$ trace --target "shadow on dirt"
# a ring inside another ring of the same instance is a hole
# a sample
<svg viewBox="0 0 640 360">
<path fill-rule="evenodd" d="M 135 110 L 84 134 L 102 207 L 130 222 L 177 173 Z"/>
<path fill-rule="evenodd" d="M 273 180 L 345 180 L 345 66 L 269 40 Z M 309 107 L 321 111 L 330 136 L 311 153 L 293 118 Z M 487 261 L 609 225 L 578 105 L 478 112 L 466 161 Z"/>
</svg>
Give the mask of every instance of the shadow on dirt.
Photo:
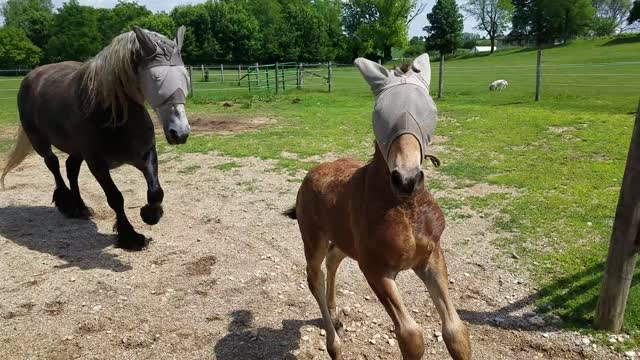
<svg viewBox="0 0 640 360">
<path fill-rule="evenodd" d="M 0 235 L 19 245 L 35 251 L 57 257 L 67 263 L 55 267 L 60 268 L 78 267 L 83 270 L 92 269 L 104 269 L 116 272 L 130 271 L 131 266 L 123 263 L 116 255 L 104 253 L 104 249 L 113 245 L 113 236 L 98 233 L 96 224 L 91 221 L 67 219 L 57 211 L 56 207 L 36 207 L 20 206 L 0 208 Z"/>
<path fill-rule="evenodd" d="M 517 329 L 525 331 L 546 331 L 566 325 L 571 328 L 590 328 L 593 321 L 593 316 L 597 303 L 605 266 L 604 262 L 599 262 L 579 271 L 559 278 L 547 284 L 534 293 L 496 310 L 488 312 L 482 312 L 463 310 L 459 311 L 461 318 L 472 324 L 481 325 L 487 325 L 500 328 L 511 329 Z M 535 304 L 537 314 L 545 320 L 545 326 L 534 326 L 529 319 L 515 314 L 530 306 Z M 631 285 L 631 293 L 635 292 L 640 281 L 640 269 L 638 269 Z M 638 316 L 628 313 L 635 311 L 631 298 L 627 308 L 627 317 L 633 318 Z M 554 316 L 560 316 L 562 322 L 554 321 Z"/>
<path fill-rule="evenodd" d="M 306 325 L 320 325 L 320 319 L 306 321 L 296 320 L 282 320 L 282 329 L 276 329 L 264 327 L 257 328 L 252 326 L 253 320 L 253 313 L 248 310 L 237 310 L 230 313 L 232 319 L 228 326 L 229 333 L 217 342 L 214 348 L 216 359 L 223 360 L 252 359 L 306 359 L 305 354 L 293 355 L 293 351 L 299 349 L 301 334 L 301 328 Z M 309 354 L 309 359 L 313 358 L 313 354 Z"/>
</svg>

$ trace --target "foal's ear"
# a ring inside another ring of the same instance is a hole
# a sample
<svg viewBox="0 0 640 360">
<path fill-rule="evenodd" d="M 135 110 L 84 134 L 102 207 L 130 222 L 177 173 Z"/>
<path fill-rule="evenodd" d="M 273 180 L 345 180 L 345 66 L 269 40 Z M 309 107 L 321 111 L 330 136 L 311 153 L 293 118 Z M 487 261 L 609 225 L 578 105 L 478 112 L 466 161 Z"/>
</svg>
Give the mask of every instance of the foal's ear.
<svg viewBox="0 0 640 360">
<path fill-rule="evenodd" d="M 364 58 L 357 58 L 354 62 L 355 65 L 361 73 L 369 85 L 373 93 L 376 95 L 379 90 L 383 87 L 390 75 L 390 71 L 383 66 L 377 63 Z"/>
<path fill-rule="evenodd" d="M 431 72 L 430 59 L 428 54 L 424 53 L 415 59 L 412 64 L 412 68 L 413 72 L 420 76 L 430 87 L 431 77 Z"/>
<path fill-rule="evenodd" d="M 134 33 L 135 32 L 137 40 L 142 50 L 143 56 L 148 57 L 154 55 L 156 52 L 156 46 L 154 42 L 150 37 L 147 32 L 134 24 L 133 29 Z"/>
<path fill-rule="evenodd" d="M 186 31 L 186 27 L 183 25 L 179 27 L 177 31 L 176 40 L 177 47 L 180 51 L 181 50 L 184 43 L 184 36 Z"/>
</svg>

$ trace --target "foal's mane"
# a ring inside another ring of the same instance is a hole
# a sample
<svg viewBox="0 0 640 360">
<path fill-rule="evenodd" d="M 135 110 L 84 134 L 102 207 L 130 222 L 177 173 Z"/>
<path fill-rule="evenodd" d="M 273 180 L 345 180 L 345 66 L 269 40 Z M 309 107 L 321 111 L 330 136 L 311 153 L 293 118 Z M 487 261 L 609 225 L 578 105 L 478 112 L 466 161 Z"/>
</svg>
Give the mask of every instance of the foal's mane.
<svg viewBox="0 0 640 360">
<path fill-rule="evenodd" d="M 128 119 L 127 106 L 129 102 L 134 101 L 142 104 L 144 99 L 136 78 L 136 63 L 141 55 L 141 49 L 134 32 L 130 31 L 116 36 L 109 45 L 102 50 L 93 58 L 82 64 L 82 82 L 84 111 L 90 112 L 99 107 L 110 108 L 113 126 L 123 125 Z M 118 122 L 118 115 L 123 115 Z"/>
</svg>

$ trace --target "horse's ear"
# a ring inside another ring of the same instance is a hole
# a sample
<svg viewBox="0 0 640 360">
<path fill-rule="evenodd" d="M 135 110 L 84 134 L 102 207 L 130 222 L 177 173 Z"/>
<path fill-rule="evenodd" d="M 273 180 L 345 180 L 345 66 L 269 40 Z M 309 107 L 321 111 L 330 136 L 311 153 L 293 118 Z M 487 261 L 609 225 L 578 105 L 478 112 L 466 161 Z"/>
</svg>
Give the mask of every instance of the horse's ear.
<svg viewBox="0 0 640 360">
<path fill-rule="evenodd" d="M 354 62 L 355 65 L 361 73 L 369 85 L 373 93 L 377 95 L 378 91 L 383 87 L 390 75 L 390 71 L 383 66 L 377 63 L 364 58 L 357 58 Z"/>
<path fill-rule="evenodd" d="M 181 50 L 183 46 L 184 42 L 184 36 L 186 31 L 186 27 L 183 25 L 178 28 L 176 38 L 176 43 L 179 50 Z"/>
<path fill-rule="evenodd" d="M 425 81 L 429 86 L 431 81 L 431 72 L 430 59 L 428 54 L 424 53 L 415 59 L 412 64 L 412 70 Z"/>
<path fill-rule="evenodd" d="M 137 40 L 142 50 L 143 55 L 146 57 L 153 56 L 156 52 L 156 46 L 155 44 L 146 31 L 139 27 L 134 24 L 133 29 L 134 33 L 135 32 Z"/>
</svg>

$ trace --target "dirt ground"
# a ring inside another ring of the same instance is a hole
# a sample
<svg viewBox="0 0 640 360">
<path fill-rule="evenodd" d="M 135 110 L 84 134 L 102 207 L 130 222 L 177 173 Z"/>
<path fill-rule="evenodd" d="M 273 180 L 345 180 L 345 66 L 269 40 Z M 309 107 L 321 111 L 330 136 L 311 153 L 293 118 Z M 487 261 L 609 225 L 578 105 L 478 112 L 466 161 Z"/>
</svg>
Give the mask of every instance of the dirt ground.
<svg viewBox="0 0 640 360">
<path fill-rule="evenodd" d="M 212 154 L 195 155 L 161 155 L 160 178 L 165 191 L 164 217 L 156 227 L 143 224 L 138 209 L 145 204 L 146 188 L 143 176 L 130 166 L 117 169 L 112 173 L 125 198 L 129 216 L 135 228 L 154 239 L 143 252 L 128 252 L 112 247 L 113 215 L 98 184 L 84 166 L 80 176 L 84 201 L 97 212 L 93 221 L 67 220 L 51 204 L 53 181 L 40 157 L 33 156 L 7 177 L 7 190 L 0 192 L 0 359 L 328 359 L 319 327 L 320 312 L 306 285 L 302 244 L 296 222 L 283 217 L 280 212 L 293 204 L 299 182 L 275 169 L 273 163 L 250 158 L 232 159 Z M 449 221 L 443 239 L 451 280 L 451 294 L 463 320 L 469 322 L 475 359 L 607 359 L 620 357 L 602 346 L 587 345 L 585 337 L 556 329 L 549 318 L 541 328 L 529 322 L 533 290 L 527 279 L 500 269 L 498 263 L 516 267 L 518 259 L 498 252 L 490 242 L 496 237 L 489 220 L 471 212 L 469 217 Z M 347 331 L 342 335 L 345 359 L 400 359 L 397 343 L 390 345 L 391 322 L 354 263 L 350 259 L 342 264 L 338 277 L 338 306 Z M 404 300 L 425 333 L 426 359 L 449 359 L 444 344 L 436 338 L 440 322 L 423 284 L 408 271 L 397 278 Z M 459 196 L 496 190 L 483 186 L 458 191 Z M 242 166 L 225 172 L 215 166 L 233 160 Z"/>
</svg>

